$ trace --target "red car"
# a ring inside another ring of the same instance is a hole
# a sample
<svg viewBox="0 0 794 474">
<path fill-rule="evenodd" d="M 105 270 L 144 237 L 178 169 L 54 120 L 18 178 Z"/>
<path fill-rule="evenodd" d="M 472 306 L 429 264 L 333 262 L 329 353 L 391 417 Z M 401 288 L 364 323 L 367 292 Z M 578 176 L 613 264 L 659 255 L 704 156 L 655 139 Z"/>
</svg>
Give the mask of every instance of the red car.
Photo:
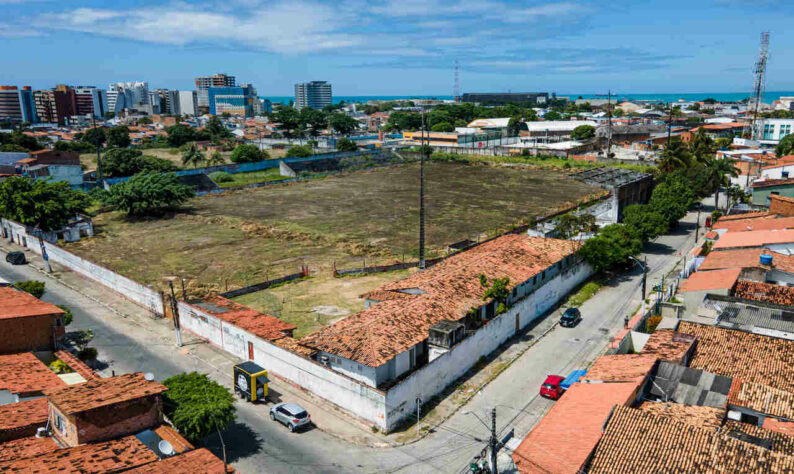
<svg viewBox="0 0 794 474">
<path fill-rule="evenodd" d="M 559 385 L 565 378 L 561 376 L 557 375 L 548 375 L 541 387 L 539 392 L 541 396 L 554 400 L 558 400 L 565 390 Z"/>
</svg>

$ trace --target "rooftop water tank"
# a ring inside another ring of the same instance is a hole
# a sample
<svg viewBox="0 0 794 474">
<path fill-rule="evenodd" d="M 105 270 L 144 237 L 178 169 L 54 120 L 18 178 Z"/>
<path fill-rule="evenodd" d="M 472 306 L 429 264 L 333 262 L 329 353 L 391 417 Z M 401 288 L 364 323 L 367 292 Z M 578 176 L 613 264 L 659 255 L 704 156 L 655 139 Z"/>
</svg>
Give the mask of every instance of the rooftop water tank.
<svg viewBox="0 0 794 474">
<path fill-rule="evenodd" d="M 773 256 L 769 254 L 762 254 L 760 257 L 760 263 L 764 265 L 771 265 L 773 260 Z"/>
</svg>

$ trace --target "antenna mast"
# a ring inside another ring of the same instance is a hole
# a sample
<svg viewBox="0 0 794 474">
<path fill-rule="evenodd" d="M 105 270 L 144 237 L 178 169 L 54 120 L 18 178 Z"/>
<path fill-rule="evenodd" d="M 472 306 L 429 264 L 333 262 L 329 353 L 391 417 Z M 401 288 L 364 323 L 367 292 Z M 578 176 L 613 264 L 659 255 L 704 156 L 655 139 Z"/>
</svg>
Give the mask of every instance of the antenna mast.
<svg viewBox="0 0 794 474">
<path fill-rule="evenodd" d="M 744 134 L 754 140 L 762 135 L 757 129 L 758 116 L 764 93 L 765 87 L 765 74 L 768 57 L 769 43 L 769 32 L 762 32 L 761 37 L 759 54 L 754 69 L 755 79 L 754 81 L 752 102 L 752 108 L 749 133 Z"/>
<path fill-rule="evenodd" d="M 459 76 L 459 63 L 457 58 L 454 63 L 454 81 L 453 96 L 455 103 L 460 103 L 461 99 L 460 89 Z"/>
</svg>

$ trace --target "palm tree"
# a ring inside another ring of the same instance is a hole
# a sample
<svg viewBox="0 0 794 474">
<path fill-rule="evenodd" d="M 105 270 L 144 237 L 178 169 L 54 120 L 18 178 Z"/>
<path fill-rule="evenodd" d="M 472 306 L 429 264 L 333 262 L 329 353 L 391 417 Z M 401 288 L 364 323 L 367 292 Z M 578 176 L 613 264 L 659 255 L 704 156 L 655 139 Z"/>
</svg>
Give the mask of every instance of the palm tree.
<svg viewBox="0 0 794 474">
<path fill-rule="evenodd" d="M 207 161 L 207 165 L 210 166 L 222 165 L 226 163 L 223 157 L 218 151 L 212 153 L 210 157 Z"/>
<path fill-rule="evenodd" d="M 705 131 L 703 127 L 700 127 L 697 133 L 689 145 L 690 151 L 697 162 L 704 164 L 711 158 L 714 157 L 717 149 L 715 142 Z"/>
<path fill-rule="evenodd" d="M 681 169 L 687 169 L 693 162 L 693 158 L 686 145 L 679 140 L 673 140 L 664 149 L 658 162 L 658 169 L 663 172 L 669 173 Z"/>
<path fill-rule="evenodd" d="M 191 164 L 195 167 L 201 162 L 205 159 L 203 154 L 198 148 L 195 142 L 191 142 L 182 154 L 182 161 L 183 165 L 187 166 Z"/>
<path fill-rule="evenodd" d="M 718 210 L 718 202 L 719 190 L 721 186 L 730 186 L 730 177 L 737 178 L 739 170 L 734 165 L 732 160 L 717 158 L 709 158 L 706 162 L 705 168 L 706 180 L 709 186 L 714 188 L 715 205 L 713 209 Z"/>
</svg>

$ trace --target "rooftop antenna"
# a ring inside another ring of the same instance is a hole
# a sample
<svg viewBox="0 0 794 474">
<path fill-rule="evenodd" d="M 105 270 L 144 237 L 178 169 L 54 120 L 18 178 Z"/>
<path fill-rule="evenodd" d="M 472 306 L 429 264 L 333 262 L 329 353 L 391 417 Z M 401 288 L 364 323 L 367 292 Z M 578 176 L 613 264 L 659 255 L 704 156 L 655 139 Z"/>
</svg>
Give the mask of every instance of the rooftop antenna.
<svg viewBox="0 0 794 474">
<path fill-rule="evenodd" d="M 606 97 L 607 99 L 606 110 L 607 108 L 607 137 L 606 158 L 609 158 L 610 153 L 611 149 L 612 139 L 612 114 L 611 97 L 612 99 L 611 88 L 606 95 L 601 94 L 597 94 L 597 97 Z"/>
<path fill-rule="evenodd" d="M 761 35 L 759 55 L 755 64 L 754 71 L 755 76 L 752 101 L 753 100 L 750 125 L 749 131 L 745 128 L 745 136 L 755 140 L 761 135 L 758 131 L 756 126 L 758 121 L 758 114 L 763 97 L 765 88 L 765 74 L 768 57 L 769 41 L 769 32 L 762 32 Z"/>
<path fill-rule="evenodd" d="M 459 63 L 457 58 L 454 63 L 454 81 L 453 96 L 455 103 L 460 103 L 461 99 L 460 89 L 459 76 Z"/>
</svg>

